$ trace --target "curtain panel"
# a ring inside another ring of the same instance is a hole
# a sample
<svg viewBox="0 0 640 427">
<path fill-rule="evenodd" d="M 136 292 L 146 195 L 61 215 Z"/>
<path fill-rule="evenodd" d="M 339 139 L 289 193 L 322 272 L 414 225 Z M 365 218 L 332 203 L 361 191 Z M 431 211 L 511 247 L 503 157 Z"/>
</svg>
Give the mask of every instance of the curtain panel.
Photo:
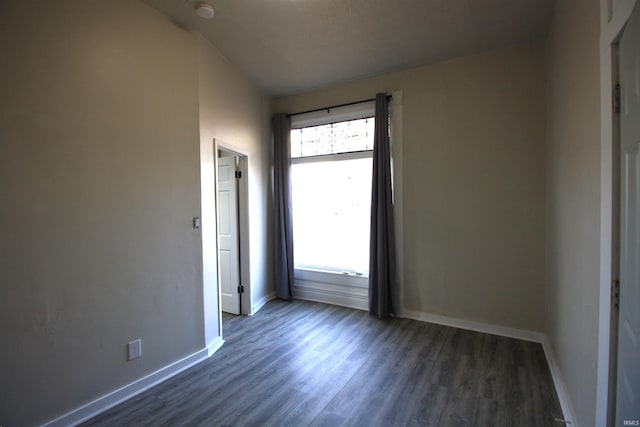
<svg viewBox="0 0 640 427">
<path fill-rule="evenodd" d="M 373 153 L 373 167 L 371 211 L 370 247 L 369 270 L 369 313 L 378 317 L 383 318 L 393 314 L 393 310 L 391 297 L 392 289 L 395 285 L 396 269 L 395 238 L 390 148 L 389 127 L 388 99 L 385 93 L 378 93 L 376 97 L 374 146 Z"/>
<path fill-rule="evenodd" d="M 274 256 L 275 290 L 276 297 L 287 300 L 293 298 L 294 271 L 293 248 L 292 204 L 291 195 L 291 170 L 290 143 L 291 119 L 285 114 L 276 114 L 273 118 L 274 178 L 273 196 L 274 208 Z"/>
</svg>

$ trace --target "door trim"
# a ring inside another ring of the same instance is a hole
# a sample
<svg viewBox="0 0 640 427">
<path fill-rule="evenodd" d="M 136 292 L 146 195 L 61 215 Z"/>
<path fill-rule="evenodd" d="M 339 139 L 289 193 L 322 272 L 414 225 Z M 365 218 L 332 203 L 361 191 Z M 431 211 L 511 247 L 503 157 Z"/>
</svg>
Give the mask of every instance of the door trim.
<svg viewBox="0 0 640 427">
<path fill-rule="evenodd" d="M 218 139 L 214 139 L 215 197 L 216 221 L 216 260 L 218 279 L 217 287 L 219 304 L 218 309 L 220 327 L 222 330 L 222 314 L 221 291 L 220 265 L 219 252 L 220 243 L 219 238 L 219 218 L 218 211 L 219 207 L 218 192 L 218 150 L 225 151 L 238 157 L 238 168 L 242 175 L 238 187 L 238 228 L 240 249 L 239 253 L 240 275 L 240 282 L 244 289 L 244 293 L 240 295 L 241 305 L 241 315 L 247 315 L 252 314 L 252 296 L 250 266 L 250 240 L 249 217 L 249 164 L 250 158 L 248 153 L 241 149 Z"/>
<path fill-rule="evenodd" d="M 615 117 L 613 113 L 612 92 L 616 83 L 617 66 L 616 51 L 618 41 L 631 14 L 637 0 L 619 0 L 615 5 L 615 10 L 611 10 L 612 2 L 608 0 L 601 0 L 600 16 L 601 20 L 600 43 L 601 145 L 600 164 L 601 168 L 600 191 L 601 206 L 600 213 L 600 269 L 599 292 L 599 316 L 597 374 L 596 409 L 595 426 L 612 426 L 615 409 L 615 389 L 611 389 L 612 354 L 611 347 L 614 336 L 611 305 L 611 284 L 614 279 L 614 224 L 613 220 L 615 199 L 614 186 L 615 173 L 614 168 Z"/>
<path fill-rule="evenodd" d="M 241 307 L 240 291 L 241 279 L 240 265 L 239 214 L 238 188 L 239 184 L 238 173 L 238 163 L 239 157 L 225 150 L 218 150 L 218 222 L 220 226 L 218 230 L 219 251 L 218 255 L 220 276 L 221 298 L 221 308 L 223 312 L 239 315 Z"/>
</svg>

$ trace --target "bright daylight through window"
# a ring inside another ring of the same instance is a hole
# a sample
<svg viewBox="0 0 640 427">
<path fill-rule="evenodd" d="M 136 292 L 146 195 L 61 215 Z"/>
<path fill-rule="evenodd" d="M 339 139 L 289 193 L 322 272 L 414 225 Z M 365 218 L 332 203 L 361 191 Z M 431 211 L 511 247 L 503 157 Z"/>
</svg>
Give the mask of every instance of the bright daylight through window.
<svg viewBox="0 0 640 427">
<path fill-rule="evenodd" d="M 293 227 L 295 268 L 364 275 L 368 275 L 373 136 L 374 132 L 374 117 L 360 119 L 291 130 Z"/>
</svg>

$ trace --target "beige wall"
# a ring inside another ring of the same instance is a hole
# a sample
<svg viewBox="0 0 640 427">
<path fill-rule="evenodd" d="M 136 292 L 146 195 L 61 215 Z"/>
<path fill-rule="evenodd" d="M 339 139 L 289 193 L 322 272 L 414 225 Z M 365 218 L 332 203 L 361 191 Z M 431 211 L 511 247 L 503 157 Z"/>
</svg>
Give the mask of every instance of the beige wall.
<svg viewBox="0 0 640 427">
<path fill-rule="evenodd" d="M 545 331 L 565 381 L 577 422 L 582 426 L 595 425 L 596 369 L 598 338 L 598 295 L 600 243 L 600 151 L 599 0 L 563 0 L 557 2 L 548 40 L 548 81 L 547 194 L 547 277 Z"/>
<path fill-rule="evenodd" d="M 198 350 L 216 338 L 217 312 L 214 263 L 202 262 L 203 238 L 191 228 L 191 217 L 211 213 L 212 141 L 214 137 L 250 155 L 251 275 L 255 303 L 271 294 L 268 135 L 271 102 L 244 82 L 214 48 L 139 1 L 122 0 L 100 3 L 72 0 L 40 3 L 36 14 L 24 1 L 4 1 L 0 10 L 0 218 L 3 236 L 0 240 L 0 335 L 6 345 L 0 346 L 0 425 L 33 425 L 51 419 Z M 557 359 L 580 425 L 593 425 L 596 379 L 599 229 L 599 146 L 598 1 L 558 0 L 547 46 L 536 43 L 516 46 L 275 100 L 275 110 L 291 112 L 373 97 L 376 92 L 403 90 L 403 244 L 404 309 L 544 332 Z M 127 363 L 125 344 L 136 337 L 143 339 L 143 358 Z M 215 252 L 204 243 L 205 258 L 210 261 Z M 213 228 L 203 221 L 204 241 Z M 545 291 L 545 237 L 547 270 Z"/>
<path fill-rule="evenodd" d="M 271 248 L 267 245 L 270 240 L 269 186 L 270 178 L 270 149 L 269 140 L 271 107 L 267 96 L 261 95 L 246 83 L 220 53 L 202 37 L 198 37 L 199 52 L 200 124 L 202 176 L 203 242 L 204 252 L 205 298 L 217 298 L 217 278 L 215 245 L 215 199 L 213 155 L 213 140 L 248 156 L 249 164 L 249 184 L 250 282 L 254 305 L 273 294 Z M 217 317 L 217 306 L 215 312 L 210 314 Z M 204 304 L 211 308 L 212 304 Z"/>
<path fill-rule="evenodd" d="M 544 52 L 541 44 L 533 43 L 398 72 L 312 92 L 276 99 L 275 109 L 284 112 L 294 112 L 373 97 L 377 91 L 403 90 L 403 191 L 404 309 L 542 332 L 543 320 L 544 264 Z"/>
<path fill-rule="evenodd" d="M 0 289 L 0 425 L 33 425 L 53 418 L 203 348 L 206 338 L 204 334 L 201 235 L 191 227 L 191 218 L 200 214 L 200 138 L 221 137 L 244 147 L 252 153 L 256 178 L 254 204 L 260 210 L 266 202 L 265 152 L 257 146 L 264 134 L 264 100 L 233 73 L 217 53 L 207 51 L 193 34 L 172 24 L 168 18 L 138 1 L 87 2 L 80 0 L 66 0 L 33 5 L 19 1 L 3 1 L 0 12 L 0 48 L 3 64 L 0 68 L 0 239 L 1 284 Z M 126 362 L 126 342 L 141 337 L 143 358 Z M 253 220 L 260 240 L 265 238 L 264 213 Z M 261 243 L 254 258 L 263 270 L 265 243 Z M 216 74 L 208 82 L 197 77 L 202 70 Z M 217 86 L 226 88 L 218 98 Z M 265 289 L 263 277 L 255 279 Z M 199 95 L 199 84 L 207 84 Z"/>
</svg>

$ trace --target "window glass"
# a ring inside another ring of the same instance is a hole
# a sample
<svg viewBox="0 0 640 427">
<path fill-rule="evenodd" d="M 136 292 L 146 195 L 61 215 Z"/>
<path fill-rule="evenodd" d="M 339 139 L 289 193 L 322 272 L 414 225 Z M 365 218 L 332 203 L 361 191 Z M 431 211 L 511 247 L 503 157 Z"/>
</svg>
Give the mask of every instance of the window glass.
<svg viewBox="0 0 640 427">
<path fill-rule="evenodd" d="M 293 227 L 295 267 L 368 275 L 372 162 L 374 117 L 291 130 Z"/>
<path fill-rule="evenodd" d="M 368 275 L 372 161 L 371 157 L 354 159 L 306 163 L 292 165 L 292 182 L 294 253 L 296 268 L 308 268 Z"/>
<path fill-rule="evenodd" d="M 341 122 L 324 125 L 308 127 L 291 130 L 291 157 L 295 158 L 351 152 L 365 151 L 373 149 L 374 118 L 366 118 L 362 119 Z"/>
</svg>

